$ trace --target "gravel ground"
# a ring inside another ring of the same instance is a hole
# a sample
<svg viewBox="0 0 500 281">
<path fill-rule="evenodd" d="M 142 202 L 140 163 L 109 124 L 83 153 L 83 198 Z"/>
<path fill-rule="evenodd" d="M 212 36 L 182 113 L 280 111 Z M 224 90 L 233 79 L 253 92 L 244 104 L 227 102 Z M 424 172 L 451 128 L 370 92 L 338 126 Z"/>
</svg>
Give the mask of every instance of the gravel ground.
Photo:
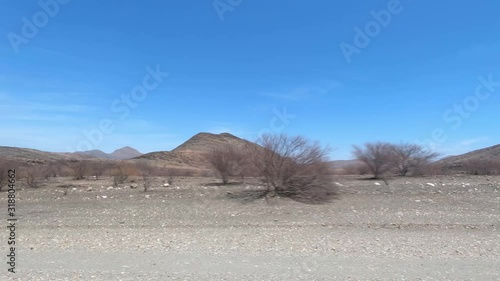
<svg viewBox="0 0 500 281">
<path fill-rule="evenodd" d="M 236 196 L 260 188 L 250 183 L 221 187 L 204 178 L 183 178 L 164 188 L 162 178 L 155 179 L 154 188 L 147 192 L 124 185 L 110 189 L 110 179 L 83 181 L 59 178 L 51 179 L 41 189 L 19 189 L 17 207 L 17 274 L 7 273 L 7 247 L 5 243 L 0 280 L 296 280 L 500 280 L 500 177 L 457 177 L 409 178 L 391 180 L 388 186 L 381 182 L 342 177 L 334 179 L 342 192 L 338 198 L 329 204 L 309 205 L 282 198 L 249 200 Z M 2 191 L 0 200 L 7 206 L 7 193 Z M 7 241 L 8 232 L 3 230 L 1 238 Z M 71 185 L 64 195 L 64 185 Z"/>
</svg>

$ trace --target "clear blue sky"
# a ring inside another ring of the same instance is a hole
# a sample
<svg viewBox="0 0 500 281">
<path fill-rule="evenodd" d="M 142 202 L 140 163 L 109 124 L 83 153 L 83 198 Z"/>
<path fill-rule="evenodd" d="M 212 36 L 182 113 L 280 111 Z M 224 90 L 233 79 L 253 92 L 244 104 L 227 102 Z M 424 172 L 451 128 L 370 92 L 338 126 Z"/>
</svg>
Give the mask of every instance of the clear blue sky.
<svg viewBox="0 0 500 281">
<path fill-rule="evenodd" d="M 198 132 L 229 132 L 252 141 L 264 130 L 300 134 L 336 149 L 331 156 L 335 159 L 351 158 L 351 145 L 369 141 L 414 142 L 433 138 L 436 149 L 444 154 L 455 154 L 500 143 L 500 21 L 498 1 L 389 1 L 290 1 L 238 0 L 202 1 L 129 1 L 61 0 L 55 7 L 53 0 L 44 8 L 36 1 L 0 1 L 0 35 L 0 145 L 27 147 L 51 151 L 66 151 L 86 148 L 85 141 L 94 141 L 96 148 L 108 152 L 128 144 L 144 152 L 172 149 Z M 156 81 L 150 74 L 158 66 L 161 74 Z M 280 114 L 295 116 L 288 119 L 278 118 Z M 479 77 L 493 81 L 481 84 Z M 89 140 L 82 130 L 91 131 Z M 128 102 L 120 100 L 129 96 Z"/>
</svg>

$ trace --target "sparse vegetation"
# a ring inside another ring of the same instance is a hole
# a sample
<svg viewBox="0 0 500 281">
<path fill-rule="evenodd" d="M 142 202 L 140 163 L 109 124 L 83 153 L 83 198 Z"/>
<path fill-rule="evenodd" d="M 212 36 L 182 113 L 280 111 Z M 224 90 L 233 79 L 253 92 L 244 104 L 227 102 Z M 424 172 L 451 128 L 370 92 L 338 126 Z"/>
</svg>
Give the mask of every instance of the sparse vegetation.
<svg viewBox="0 0 500 281">
<path fill-rule="evenodd" d="M 468 174 L 473 175 L 500 175 L 500 161 L 491 160 L 485 159 L 484 160 L 480 159 L 475 159 L 467 161 L 461 165 L 463 170 Z"/>
<path fill-rule="evenodd" d="M 7 164 L 2 161 L 0 161 L 0 191 L 1 191 L 4 185 L 7 181 L 7 176 L 8 178 L 7 171 L 8 173 L 8 168 Z"/>
<path fill-rule="evenodd" d="M 245 164 L 244 162 L 246 158 L 242 150 L 230 145 L 225 145 L 217 148 L 211 151 L 207 156 L 207 158 L 214 170 L 220 177 L 223 184 L 228 184 L 230 177 L 237 176 L 242 176 L 243 174 Z"/>
<path fill-rule="evenodd" d="M 40 177 L 39 167 L 35 166 L 31 166 L 33 167 L 28 167 L 25 169 L 26 173 L 25 181 L 26 187 L 31 188 L 39 188 L 40 186 L 39 175 Z"/>
<path fill-rule="evenodd" d="M 147 192 L 151 187 L 153 178 L 152 178 L 154 171 L 153 167 L 148 163 L 144 161 L 142 161 L 138 163 L 137 162 L 136 167 L 142 179 L 143 187 L 144 192 Z"/>
<path fill-rule="evenodd" d="M 395 146 L 389 143 L 381 142 L 374 143 L 367 143 L 362 147 L 354 146 L 353 154 L 355 158 L 359 160 L 365 164 L 373 175 L 374 179 L 378 179 L 383 176 L 389 171 L 395 167 L 397 162 Z"/>
<path fill-rule="evenodd" d="M 423 166 L 429 164 L 433 160 L 439 156 L 439 154 L 428 150 L 419 145 L 407 143 L 402 143 L 398 145 L 394 145 L 395 157 L 397 171 L 400 176 L 405 176 L 409 173 L 413 173 L 418 170 L 422 170 Z"/>
<path fill-rule="evenodd" d="M 90 166 L 91 173 L 95 180 L 99 180 L 104 173 L 109 169 L 109 165 L 107 163 L 99 161 L 95 161 L 91 163 Z"/>
<path fill-rule="evenodd" d="M 331 171 L 330 166 L 327 161 L 327 156 L 330 149 L 321 147 L 318 143 L 312 142 L 301 136 L 291 137 L 284 134 L 277 135 L 263 135 L 257 142 L 262 148 L 254 148 L 249 155 L 253 156 L 253 163 L 258 170 L 267 188 L 267 196 L 285 196 L 313 203 L 325 202 L 331 199 L 336 193 L 336 188 L 330 179 Z"/>
<path fill-rule="evenodd" d="M 81 180 L 85 178 L 85 177 L 89 172 L 89 166 L 90 166 L 88 161 L 84 160 L 78 161 L 80 160 L 72 160 L 67 163 L 67 165 L 70 169 L 72 171 L 72 175 L 75 180 Z"/>
</svg>

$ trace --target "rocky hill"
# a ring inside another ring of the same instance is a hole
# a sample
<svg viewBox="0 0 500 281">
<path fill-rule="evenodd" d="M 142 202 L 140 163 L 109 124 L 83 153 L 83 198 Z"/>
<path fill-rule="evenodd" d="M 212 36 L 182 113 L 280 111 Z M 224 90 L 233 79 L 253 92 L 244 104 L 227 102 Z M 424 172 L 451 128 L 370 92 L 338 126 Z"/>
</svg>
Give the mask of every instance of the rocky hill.
<svg viewBox="0 0 500 281">
<path fill-rule="evenodd" d="M 443 163 L 447 165 L 455 166 L 460 165 L 467 162 L 480 160 L 495 161 L 500 161 L 500 145 L 497 145 L 489 147 L 473 151 L 460 155 L 447 157 L 438 161 L 438 162 Z"/>
<path fill-rule="evenodd" d="M 206 158 L 207 153 L 218 147 L 226 145 L 235 146 L 256 145 L 248 141 L 237 137 L 228 133 L 217 134 L 205 133 L 199 133 L 194 136 L 176 148 L 171 151 L 164 151 L 149 153 L 136 158 L 137 159 L 145 159 L 161 161 L 167 166 L 172 166 L 189 167 L 201 169 L 209 169 L 210 165 Z"/>
</svg>

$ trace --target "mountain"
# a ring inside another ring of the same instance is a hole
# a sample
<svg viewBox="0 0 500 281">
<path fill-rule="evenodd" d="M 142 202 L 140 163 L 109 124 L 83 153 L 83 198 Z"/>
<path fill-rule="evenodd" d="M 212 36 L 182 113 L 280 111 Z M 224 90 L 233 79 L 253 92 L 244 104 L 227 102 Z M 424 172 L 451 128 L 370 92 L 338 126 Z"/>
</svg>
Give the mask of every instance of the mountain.
<svg viewBox="0 0 500 281">
<path fill-rule="evenodd" d="M 92 150 L 88 151 L 85 151 L 72 153 L 78 155 L 87 156 L 91 158 L 109 159 L 110 159 L 109 154 L 106 153 L 100 150 Z"/>
<path fill-rule="evenodd" d="M 75 155 L 71 153 L 58 153 L 46 152 L 38 150 L 25 148 L 11 147 L 4 146 L 0 146 L 0 158 L 9 160 L 25 162 L 42 163 L 40 164 L 54 161 L 75 159 L 80 160 L 93 158 L 88 155 Z"/>
<path fill-rule="evenodd" d="M 248 141 L 237 137 L 228 133 L 214 134 L 201 132 L 197 134 L 176 148 L 171 151 L 164 151 L 149 153 L 136 158 L 137 159 L 145 159 L 162 161 L 165 165 L 172 166 L 192 167 L 194 168 L 207 169 L 211 167 L 206 158 L 206 155 L 211 151 L 217 147 L 228 145 L 233 146 L 256 145 Z"/>
<path fill-rule="evenodd" d="M 87 160 L 96 159 L 121 160 L 130 159 L 142 155 L 140 152 L 130 147 L 125 147 L 114 151 L 113 153 L 109 154 L 99 150 L 94 150 L 70 153 L 63 153 L 47 152 L 33 149 L 12 147 L 0 146 L 0 158 L 25 162 L 35 162 L 43 163 L 64 160 Z"/>
<path fill-rule="evenodd" d="M 460 166 L 467 162 L 480 160 L 495 161 L 500 161 L 500 145 L 497 145 L 489 147 L 473 151 L 460 155 L 454 156 L 450 156 L 437 161 L 438 163 L 442 163 L 448 166 Z"/>
<path fill-rule="evenodd" d="M 121 160 L 129 159 L 141 156 L 143 154 L 142 153 L 131 147 L 127 146 L 116 150 L 110 154 L 109 155 L 110 159 Z"/>
<path fill-rule="evenodd" d="M 104 152 L 100 150 L 94 150 L 78 152 L 73 153 L 73 154 L 90 157 L 91 158 L 103 159 L 114 160 L 125 160 L 134 158 L 143 155 L 139 151 L 135 149 L 128 146 L 116 150 L 113 152 L 109 154 Z"/>
</svg>

